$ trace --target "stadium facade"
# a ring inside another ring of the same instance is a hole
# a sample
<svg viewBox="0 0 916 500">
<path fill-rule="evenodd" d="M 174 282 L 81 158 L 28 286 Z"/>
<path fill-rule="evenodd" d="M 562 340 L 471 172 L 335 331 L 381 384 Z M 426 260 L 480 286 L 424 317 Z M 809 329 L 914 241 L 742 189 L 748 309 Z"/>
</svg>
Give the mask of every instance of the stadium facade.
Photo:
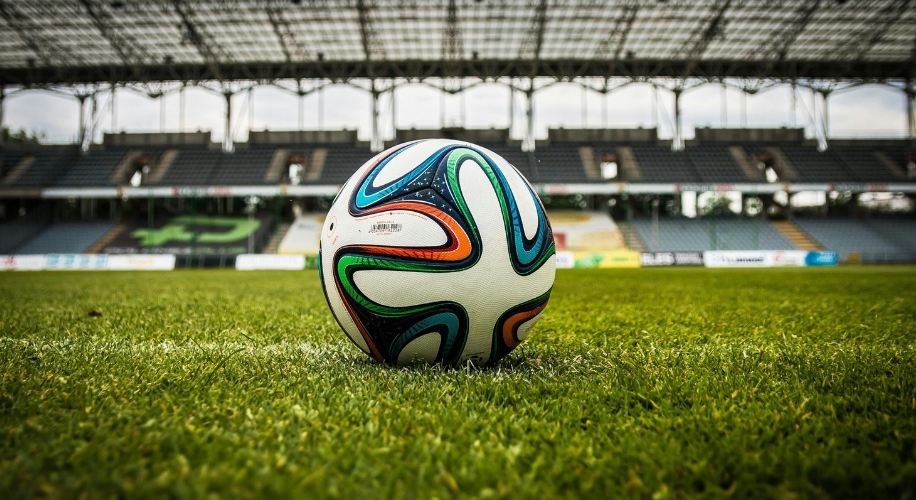
<svg viewBox="0 0 916 500">
<path fill-rule="evenodd" d="M 38 89 L 66 93 L 81 102 L 79 141 L 70 145 L 4 144 L 0 158 L 0 253 L 175 253 L 203 266 L 242 253 L 277 251 L 289 230 L 306 214 L 320 213 L 348 176 L 387 143 L 446 136 L 478 143 L 506 157 L 536 186 L 550 208 L 610 211 L 631 251 L 661 251 L 834 249 L 847 261 L 910 261 L 916 259 L 914 196 L 916 64 L 916 8 L 907 2 L 760 1 L 474 2 L 310 2 L 306 1 L 36 2 L 0 1 L 0 118 L 5 100 Z M 454 95 L 481 83 L 500 83 L 526 99 L 522 138 L 512 137 L 507 129 L 397 130 L 393 137 L 381 137 L 379 97 L 403 85 L 420 82 Z M 674 96 L 674 139 L 661 141 L 655 129 L 555 129 L 543 140 L 535 140 L 533 95 L 555 82 L 570 82 L 607 95 L 630 83 L 647 83 Z M 369 143 L 358 141 L 356 131 L 305 130 L 250 132 L 248 143 L 232 143 L 232 95 L 265 85 L 281 87 L 301 97 L 331 85 L 352 85 L 370 93 L 372 133 Z M 813 140 L 800 129 L 698 129 L 693 140 L 684 139 L 680 114 L 681 95 L 699 85 L 731 85 L 751 94 L 781 83 L 809 89 L 821 97 Z M 214 145 L 208 133 L 108 134 L 95 145 L 103 95 L 110 110 L 120 89 L 131 88 L 156 98 L 192 86 L 205 87 L 226 97 L 226 140 Z M 865 84 L 886 84 L 907 95 L 908 139 L 828 141 L 827 102 L 831 93 Z"/>
</svg>

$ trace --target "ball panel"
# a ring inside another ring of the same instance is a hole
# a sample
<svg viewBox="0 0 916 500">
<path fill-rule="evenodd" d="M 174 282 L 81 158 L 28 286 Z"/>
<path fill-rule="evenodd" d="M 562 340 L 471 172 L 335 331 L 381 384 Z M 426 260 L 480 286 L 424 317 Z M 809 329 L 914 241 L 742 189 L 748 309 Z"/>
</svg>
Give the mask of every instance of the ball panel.
<svg viewBox="0 0 916 500">
<path fill-rule="evenodd" d="M 433 363 L 437 360 L 439 350 L 441 343 L 441 334 L 437 332 L 430 332 L 414 339 L 407 344 L 400 352 L 397 356 L 397 365 L 404 365 L 422 363 L 420 362 Z"/>
</svg>

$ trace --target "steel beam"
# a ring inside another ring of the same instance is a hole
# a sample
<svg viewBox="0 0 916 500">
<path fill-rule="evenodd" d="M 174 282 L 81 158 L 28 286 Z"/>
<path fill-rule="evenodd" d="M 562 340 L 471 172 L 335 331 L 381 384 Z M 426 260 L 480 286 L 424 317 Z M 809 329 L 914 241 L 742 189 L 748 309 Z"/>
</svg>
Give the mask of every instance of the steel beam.
<svg viewBox="0 0 916 500">
<path fill-rule="evenodd" d="M 194 46 L 205 61 L 212 76 L 207 79 L 224 80 L 222 72 L 222 64 L 231 61 L 231 57 L 219 45 L 203 26 L 194 19 L 194 10 L 187 0 L 172 0 L 172 4 L 176 13 L 179 15 L 184 32 L 185 40 Z"/>
<path fill-rule="evenodd" d="M 679 52 L 687 61 L 683 76 L 687 77 L 692 74 L 694 69 L 708 46 L 713 40 L 724 32 L 724 27 L 723 16 L 731 4 L 731 0 L 719 0 L 712 6 L 712 16 L 706 25 L 692 33 L 690 39 L 681 46 Z"/>
<path fill-rule="evenodd" d="M 534 18 L 520 49 L 519 59 L 529 59 L 532 63 L 540 59 L 540 54 L 543 44 L 544 33 L 547 19 L 547 8 L 548 4 L 547 0 L 540 0 L 535 10 Z"/>
<path fill-rule="evenodd" d="M 370 0 L 357 0 L 356 6 L 360 31 L 361 41 L 366 61 L 381 60 L 385 59 L 386 55 L 385 49 L 374 29 L 372 20 Z M 369 65 L 371 70 L 373 65 Z"/>
<path fill-rule="evenodd" d="M 83 63 L 82 58 L 59 45 L 53 38 L 44 36 L 39 28 L 30 23 L 30 16 L 22 13 L 16 6 L 9 2 L 0 0 L 0 15 L 26 45 L 37 57 L 42 65 L 50 67 L 61 65 L 79 65 Z"/>
<path fill-rule="evenodd" d="M 128 66 L 141 66 L 151 63 L 153 58 L 143 45 L 138 44 L 136 40 L 117 26 L 113 18 L 103 6 L 92 0 L 79 0 L 88 13 L 93 23 L 122 61 Z"/>
<path fill-rule="evenodd" d="M 639 11 L 639 4 L 638 0 L 630 0 L 622 5 L 622 14 L 614 20 L 614 25 L 609 34 L 599 45 L 595 55 L 596 59 L 605 59 L 609 57 L 615 61 L 619 59 L 625 45 L 635 19 Z"/>
<path fill-rule="evenodd" d="M 5 68 L 0 74 L 0 85 L 33 87 L 93 83 L 148 83 L 178 81 L 201 82 L 218 80 L 231 81 L 274 81 L 288 79 L 322 80 L 340 83 L 369 78 L 424 80 L 430 78 L 452 78 L 456 67 L 459 76 L 489 80 L 513 77 L 544 77 L 559 80 L 569 80 L 576 77 L 684 78 L 687 61 L 664 59 L 600 60 L 594 59 L 532 60 L 516 59 L 447 61 L 437 60 L 366 61 L 362 60 L 340 61 L 309 61 L 292 64 L 285 62 L 249 63 L 222 62 L 217 64 L 150 65 L 136 70 L 119 65 L 14 68 Z M 700 80 L 717 81 L 723 78 L 760 78 L 763 73 L 768 78 L 788 81 L 804 79 L 823 79 L 841 82 L 905 82 L 915 72 L 909 60 L 895 62 L 869 61 L 843 62 L 788 60 L 783 61 L 745 60 L 705 60 L 697 62 L 688 76 Z"/>
<path fill-rule="evenodd" d="M 284 15 L 282 8 L 277 5 L 280 3 L 274 0 L 267 2 L 265 9 L 269 19 L 287 62 L 299 61 L 304 60 L 310 57 L 309 53 L 305 46 L 295 36 L 289 22 Z"/>
</svg>

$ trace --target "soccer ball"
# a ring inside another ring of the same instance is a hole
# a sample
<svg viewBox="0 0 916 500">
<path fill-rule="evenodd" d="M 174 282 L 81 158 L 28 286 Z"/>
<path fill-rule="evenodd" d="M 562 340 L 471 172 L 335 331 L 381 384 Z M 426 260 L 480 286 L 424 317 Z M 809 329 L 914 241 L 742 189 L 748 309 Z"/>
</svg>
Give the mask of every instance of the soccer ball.
<svg viewBox="0 0 916 500">
<path fill-rule="evenodd" d="M 527 337 L 547 303 L 555 276 L 555 248 L 552 233 L 541 202 L 524 177 L 502 157 L 482 147 L 464 142 L 436 139 L 405 143 L 384 151 L 363 165 L 345 184 L 333 202 L 321 234 L 319 268 L 326 299 L 341 328 L 359 348 L 380 362 L 401 365 L 419 362 L 488 365 L 504 357 Z"/>
</svg>

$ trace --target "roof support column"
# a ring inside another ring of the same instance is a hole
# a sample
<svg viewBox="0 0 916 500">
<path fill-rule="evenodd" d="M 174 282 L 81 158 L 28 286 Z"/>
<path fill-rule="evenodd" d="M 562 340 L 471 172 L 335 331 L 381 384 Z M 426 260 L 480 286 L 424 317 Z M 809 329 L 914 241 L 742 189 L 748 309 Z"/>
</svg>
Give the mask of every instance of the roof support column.
<svg viewBox="0 0 916 500">
<path fill-rule="evenodd" d="M 179 91 L 179 132 L 185 132 L 185 96 L 186 86 L 183 84 Z"/>
<path fill-rule="evenodd" d="M 85 105 L 86 95 L 78 95 L 77 97 L 79 101 L 79 118 L 78 137 L 78 141 L 77 141 L 82 149 L 84 143 L 86 132 Z"/>
<path fill-rule="evenodd" d="M 907 125 L 908 134 L 907 135 L 910 140 L 916 139 L 916 82 L 910 82 L 910 85 L 905 89 L 906 99 Z"/>
<path fill-rule="evenodd" d="M 509 92 L 509 122 L 508 129 L 510 138 L 511 137 L 514 125 L 515 117 L 515 89 L 513 83 L 510 79 Z"/>
<path fill-rule="evenodd" d="M 526 96 L 526 119 L 525 142 L 525 149 L 528 151 L 534 151 L 535 147 L 534 130 L 534 120 L 533 97 L 534 92 L 533 87 L 533 79 L 532 77 L 528 90 L 525 92 Z"/>
<path fill-rule="evenodd" d="M 371 87 L 371 136 L 370 147 L 373 152 L 379 152 L 383 149 L 380 147 L 379 132 L 379 93 L 376 88 L 375 80 L 372 80 Z"/>
<path fill-rule="evenodd" d="M 232 93 L 228 90 L 223 93 L 226 101 L 226 109 L 225 134 L 223 144 L 223 152 L 231 152 L 233 148 L 233 143 L 231 125 L 231 103 Z"/>
<path fill-rule="evenodd" d="M 673 90 L 674 96 L 674 113 L 675 123 L 674 140 L 672 149 L 676 151 L 684 150 L 681 112 L 680 107 L 680 97 L 682 93 L 682 89 L 677 88 Z"/>
<path fill-rule="evenodd" d="M 5 141 L 4 142 L 3 124 L 4 106 L 5 96 L 5 86 L 0 85 L 0 148 L 4 147 Z"/>
<path fill-rule="evenodd" d="M 829 122 L 828 103 L 829 91 L 822 90 L 818 90 L 815 95 L 815 106 L 814 104 L 815 113 L 821 115 L 819 116 L 820 126 L 820 145 L 819 149 L 824 150 L 828 149 L 828 140 Z M 819 95 L 821 99 L 817 99 Z"/>
<path fill-rule="evenodd" d="M 111 115 L 111 133 L 117 133 L 117 103 L 116 99 L 117 91 L 116 93 L 117 88 L 116 84 L 112 84 L 111 89 L 110 99 L 111 107 L 110 111 Z"/>
<path fill-rule="evenodd" d="M 720 84 L 721 110 L 721 128 L 728 128 L 728 117 L 727 94 L 727 87 L 725 84 L 724 79 Z"/>
</svg>

